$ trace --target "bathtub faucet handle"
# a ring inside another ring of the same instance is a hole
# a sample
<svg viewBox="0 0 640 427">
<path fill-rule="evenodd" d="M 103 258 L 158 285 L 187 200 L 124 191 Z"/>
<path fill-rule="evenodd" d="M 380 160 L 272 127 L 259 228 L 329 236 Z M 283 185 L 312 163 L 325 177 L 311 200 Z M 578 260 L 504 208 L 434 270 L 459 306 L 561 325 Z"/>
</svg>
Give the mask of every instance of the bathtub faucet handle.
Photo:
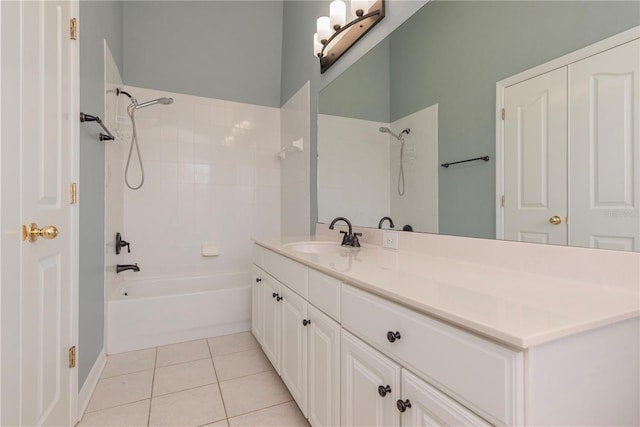
<svg viewBox="0 0 640 427">
<path fill-rule="evenodd" d="M 121 235 L 118 231 L 118 233 L 116 233 L 115 244 L 115 248 L 116 254 L 120 254 L 121 250 L 126 246 L 128 251 L 126 252 L 131 253 L 130 247 L 130 243 L 126 241 L 123 240 Z"/>
</svg>

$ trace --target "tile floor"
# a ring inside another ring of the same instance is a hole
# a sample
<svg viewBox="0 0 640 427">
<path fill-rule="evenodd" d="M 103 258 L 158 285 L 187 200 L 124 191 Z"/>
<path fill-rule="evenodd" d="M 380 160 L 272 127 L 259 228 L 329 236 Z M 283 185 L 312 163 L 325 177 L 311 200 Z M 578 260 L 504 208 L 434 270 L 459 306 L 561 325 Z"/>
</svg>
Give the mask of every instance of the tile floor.
<svg viewBox="0 0 640 427">
<path fill-rule="evenodd" d="M 104 370 L 79 426 L 227 426 L 309 426 L 283 383 L 251 334 L 245 332 L 236 334 L 176 344 L 109 356 Z"/>
</svg>

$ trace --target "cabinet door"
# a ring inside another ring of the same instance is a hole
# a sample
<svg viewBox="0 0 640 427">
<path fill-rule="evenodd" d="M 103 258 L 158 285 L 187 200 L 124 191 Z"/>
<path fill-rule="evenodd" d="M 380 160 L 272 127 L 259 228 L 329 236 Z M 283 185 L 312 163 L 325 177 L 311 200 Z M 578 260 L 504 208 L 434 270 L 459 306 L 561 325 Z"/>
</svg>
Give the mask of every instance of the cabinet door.
<svg viewBox="0 0 640 427">
<path fill-rule="evenodd" d="M 343 330 L 341 340 L 341 426 L 399 426 L 400 420 L 400 413 L 396 408 L 396 403 L 400 395 L 400 367 L 396 364 L 347 332 Z M 379 386 L 390 391 L 385 391 L 383 397 L 379 391 Z"/>
<path fill-rule="evenodd" d="M 254 336 L 259 343 L 262 344 L 263 326 L 264 319 L 263 314 L 264 299 L 263 292 L 264 287 L 262 282 L 265 276 L 265 273 L 254 265 L 252 277 L 252 315 L 251 330 Z"/>
<path fill-rule="evenodd" d="M 308 419 L 313 427 L 328 426 L 340 426 L 340 325 L 311 305 L 308 305 L 308 317 L 311 322 L 308 326 L 309 330 L 308 339 Z"/>
<path fill-rule="evenodd" d="M 278 301 L 281 296 L 281 285 L 274 279 L 268 275 L 262 279 L 263 289 L 263 319 L 262 344 L 264 352 L 271 362 L 275 369 L 280 375 L 280 356 L 281 312 L 282 300 Z"/>
<path fill-rule="evenodd" d="M 280 303 L 282 311 L 282 333 L 281 337 L 282 347 L 280 370 L 280 375 L 303 414 L 307 417 L 307 327 L 303 324 L 307 319 L 307 302 L 285 286 L 282 286 L 282 299 Z"/>
<path fill-rule="evenodd" d="M 403 368 L 402 373 L 402 390 L 401 399 L 402 403 L 397 406 L 405 410 L 401 413 L 401 422 L 403 426 L 443 427 L 448 426 L 486 426 L 490 424 L 483 420 L 424 381 L 420 379 Z"/>
</svg>

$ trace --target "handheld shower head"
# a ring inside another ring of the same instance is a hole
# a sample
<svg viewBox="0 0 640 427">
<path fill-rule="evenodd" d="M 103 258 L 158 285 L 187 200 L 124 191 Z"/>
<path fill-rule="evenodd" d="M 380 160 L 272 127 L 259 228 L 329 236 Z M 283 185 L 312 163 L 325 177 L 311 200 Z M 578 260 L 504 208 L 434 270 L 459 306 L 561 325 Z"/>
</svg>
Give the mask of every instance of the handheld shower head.
<svg viewBox="0 0 640 427">
<path fill-rule="evenodd" d="M 403 139 L 403 135 L 407 135 L 411 132 L 410 128 L 406 128 L 401 131 L 399 135 L 390 130 L 388 127 L 380 127 L 379 130 L 382 133 L 388 133 L 394 136 L 398 141 L 402 141 Z"/>
<path fill-rule="evenodd" d="M 155 99 L 153 100 L 138 104 L 136 103 L 134 109 L 138 109 L 157 104 L 166 105 L 168 105 L 173 103 L 173 98 L 169 98 L 163 97 L 161 98 Z"/>
</svg>

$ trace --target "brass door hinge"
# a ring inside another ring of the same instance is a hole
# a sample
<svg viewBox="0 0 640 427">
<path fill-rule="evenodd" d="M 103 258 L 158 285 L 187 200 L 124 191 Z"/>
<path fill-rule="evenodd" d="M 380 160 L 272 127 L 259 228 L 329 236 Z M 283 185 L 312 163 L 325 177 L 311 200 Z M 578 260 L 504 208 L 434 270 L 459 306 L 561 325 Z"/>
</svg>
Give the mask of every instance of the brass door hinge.
<svg viewBox="0 0 640 427">
<path fill-rule="evenodd" d="M 76 204 L 77 202 L 77 185 L 75 182 L 70 184 L 70 204 Z"/>
<path fill-rule="evenodd" d="M 502 120 L 505 120 L 506 115 L 506 111 L 505 108 L 502 108 L 501 112 L 501 116 Z"/>
<path fill-rule="evenodd" d="M 76 366 L 76 348 L 77 347 L 73 346 L 69 348 L 69 368 L 75 368 Z"/>
<path fill-rule="evenodd" d="M 77 19 L 75 18 L 71 18 L 70 21 L 70 39 L 73 40 L 77 40 Z"/>
<path fill-rule="evenodd" d="M 503 194 L 501 197 L 501 206 L 504 207 L 505 207 L 505 197 Z"/>
</svg>

